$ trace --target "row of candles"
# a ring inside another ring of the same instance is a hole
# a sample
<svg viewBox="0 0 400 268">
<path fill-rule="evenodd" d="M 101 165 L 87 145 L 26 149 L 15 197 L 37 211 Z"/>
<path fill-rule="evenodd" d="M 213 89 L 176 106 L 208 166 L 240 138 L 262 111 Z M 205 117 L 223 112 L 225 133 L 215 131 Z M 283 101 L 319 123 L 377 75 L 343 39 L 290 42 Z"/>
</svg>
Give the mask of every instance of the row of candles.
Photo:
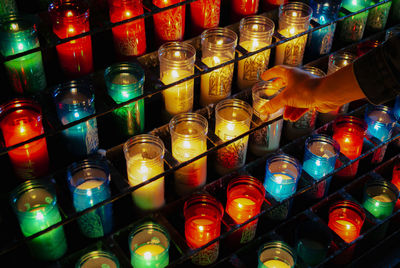
<svg viewBox="0 0 400 268">
<path fill-rule="evenodd" d="M 227 29 L 218 29 L 220 0 L 210 1 L 201 0 L 191 3 L 193 26 L 199 29 L 197 34 L 202 33 L 202 61 L 209 67 L 217 66 L 234 58 L 237 41 L 236 34 Z M 285 37 L 289 38 L 308 30 L 311 17 L 322 25 L 330 23 L 338 18 L 340 6 L 354 13 L 370 5 L 368 1 L 361 0 L 353 1 L 311 1 L 310 6 L 300 2 L 287 3 L 280 6 L 278 32 Z M 304 53 L 308 54 L 312 59 L 330 52 L 336 27 L 336 22 L 320 29 L 276 46 L 275 64 L 284 64 L 294 66 L 301 66 Z M 13 89 L 19 93 L 36 93 L 47 87 L 41 52 L 39 51 L 5 62 L 5 64 Z M 49 5 L 49 13 L 52 20 L 54 33 L 61 39 L 69 38 L 89 31 L 89 9 L 80 1 L 71 0 L 67 1 L 57 0 Z M 6 57 L 40 47 L 36 25 L 23 17 L 12 14 L 2 26 L 1 35 L 1 53 Z M 60 64 L 66 75 L 72 79 L 93 73 L 93 62 L 91 36 L 87 35 L 56 46 Z M 338 34 L 340 39 L 350 43 L 362 40 L 364 29 L 370 25 L 376 32 L 385 28 L 391 2 L 339 22 Z M 139 56 L 146 53 L 145 19 L 139 19 L 112 28 L 116 51 L 122 56 Z M 259 16 L 241 23 L 239 44 L 249 52 L 257 51 L 271 45 L 275 25 L 271 20 Z M 183 41 L 185 5 L 153 14 L 155 29 L 160 44 L 173 41 Z M 233 71 L 233 63 L 203 76 L 202 83 L 202 104 L 207 104 L 229 95 Z M 239 62 L 238 71 L 238 87 L 242 89 L 250 86 L 259 80 L 260 73 L 268 67 L 270 50 L 265 50 Z M 110 20 L 114 23 L 135 17 L 143 14 L 143 9 L 140 1 L 109 0 Z M 167 59 L 170 63 L 180 61 L 176 67 L 168 66 L 167 74 L 162 74 L 164 83 L 170 83 L 184 78 L 192 74 L 194 69 L 191 59 L 195 54 L 184 57 Z M 240 15 L 238 19 L 251 16 L 257 13 L 258 1 L 248 1 L 236 0 L 231 3 Z M 163 1 L 155 0 L 154 5 L 163 8 L 180 2 L 180 0 Z M 224 77 L 218 80 L 215 76 Z M 206 31 L 215 28 L 219 30 Z M 184 87 L 191 87 L 188 83 Z M 183 63 L 184 58 L 188 61 Z"/>
<path fill-rule="evenodd" d="M 193 250 L 202 247 L 220 236 L 222 219 L 225 212 L 231 220 L 224 222 L 236 230 L 230 243 L 245 244 L 253 240 L 257 230 L 258 216 L 262 209 L 267 191 L 278 201 L 289 197 L 295 190 L 299 172 L 297 160 L 285 155 L 275 155 L 268 159 L 264 183 L 251 176 L 239 176 L 230 180 L 227 187 L 225 208 L 215 197 L 206 193 L 194 193 L 187 198 L 183 207 L 183 214 L 185 221 L 184 233 L 187 245 Z M 392 182 L 379 179 L 371 179 L 365 183 L 363 200 L 360 204 L 352 200 L 341 200 L 330 204 L 327 226 L 347 243 L 351 243 L 359 237 L 367 214 L 378 220 L 383 220 L 392 215 L 399 196 L 398 184 L 400 177 L 400 163 L 395 163 Z M 28 237 L 62 221 L 57 200 L 53 185 L 40 180 L 30 180 L 19 185 L 11 194 L 11 204 L 18 218 L 23 235 Z M 332 243 L 332 235 L 322 230 L 318 223 L 312 221 L 297 227 L 296 234 L 297 240 L 295 250 L 282 241 L 269 242 L 258 250 L 259 267 L 294 267 L 297 256 L 309 265 L 316 265 L 325 258 Z M 105 160 L 87 160 L 72 164 L 68 167 L 67 176 L 75 209 L 81 211 L 107 199 L 111 196 L 109 171 Z M 166 267 L 169 263 L 170 236 L 166 228 L 158 223 L 150 221 L 136 226 L 129 235 L 128 244 L 131 255 L 131 263 L 133 267 Z M 65 227 L 61 226 L 27 241 L 33 257 L 43 260 L 55 260 L 60 258 L 67 252 L 67 241 L 64 231 Z M 111 233 L 113 228 L 112 205 L 107 204 L 78 217 L 78 224 L 84 236 L 93 238 L 102 237 Z M 202 266 L 211 264 L 217 260 L 219 249 L 219 240 L 192 255 L 192 262 Z M 118 260 L 114 255 L 96 251 L 88 253 L 79 260 L 81 265 L 87 262 L 114 264 L 118 268 Z M 324 147 L 320 147 L 317 151 L 321 152 Z M 286 161 L 284 165 L 278 161 Z M 238 228 L 238 223 L 243 225 Z"/>
</svg>

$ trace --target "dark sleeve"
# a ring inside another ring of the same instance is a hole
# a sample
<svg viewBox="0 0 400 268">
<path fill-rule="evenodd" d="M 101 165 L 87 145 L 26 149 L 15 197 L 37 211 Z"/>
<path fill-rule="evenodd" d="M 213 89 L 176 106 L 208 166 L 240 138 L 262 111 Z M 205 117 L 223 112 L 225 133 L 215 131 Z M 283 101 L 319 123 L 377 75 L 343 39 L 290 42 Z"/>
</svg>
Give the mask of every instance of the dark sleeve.
<svg viewBox="0 0 400 268">
<path fill-rule="evenodd" d="M 370 102 L 377 105 L 384 103 L 392 99 L 400 93 L 400 34 L 397 34 L 385 42 L 380 46 L 370 51 L 356 60 L 353 66 L 356 78 L 360 87 Z"/>
</svg>

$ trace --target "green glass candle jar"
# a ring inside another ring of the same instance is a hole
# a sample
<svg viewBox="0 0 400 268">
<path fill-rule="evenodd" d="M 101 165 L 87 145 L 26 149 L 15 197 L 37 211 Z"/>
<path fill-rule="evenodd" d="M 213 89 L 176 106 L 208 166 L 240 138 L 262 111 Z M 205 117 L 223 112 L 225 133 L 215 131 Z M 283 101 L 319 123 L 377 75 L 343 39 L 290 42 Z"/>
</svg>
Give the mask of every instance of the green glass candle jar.
<svg viewBox="0 0 400 268">
<path fill-rule="evenodd" d="M 119 268 L 120 266 L 119 262 L 116 256 L 113 254 L 109 252 L 101 250 L 95 250 L 97 251 L 92 251 L 85 254 L 79 259 L 75 266 L 75 268 L 91 268 L 95 267 L 108 268 Z"/>
</svg>

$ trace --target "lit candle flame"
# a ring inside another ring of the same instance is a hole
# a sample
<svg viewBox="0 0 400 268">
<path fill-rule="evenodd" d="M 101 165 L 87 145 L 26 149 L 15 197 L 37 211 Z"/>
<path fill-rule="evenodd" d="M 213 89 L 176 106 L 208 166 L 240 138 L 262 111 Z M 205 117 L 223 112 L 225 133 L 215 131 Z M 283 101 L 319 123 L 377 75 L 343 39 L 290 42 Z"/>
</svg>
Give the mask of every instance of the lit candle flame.
<svg viewBox="0 0 400 268">
<path fill-rule="evenodd" d="M 171 74 L 174 78 L 178 78 L 179 76 L 178 72 L 176 70 L 172 70 Z"/>
<path fill-rule="evenodd" d="M 294 28 L 290 28 L 289 33 L 292 35 L 296 34 L 295 33 L 295 28 L 293 27 Z"/>
<path fill-rule="evenodd" d="M 68 11 L 67 13 L 67 17 L 69 17 L 73 16 L 73 15 L 72 11 Z"/>
<path fill-rule="evenodd" d="M 144 253 L 144 257 L 146 260 L 150 260 L 152 256 L 151 252 L 146 252 Z"/>
</svg>

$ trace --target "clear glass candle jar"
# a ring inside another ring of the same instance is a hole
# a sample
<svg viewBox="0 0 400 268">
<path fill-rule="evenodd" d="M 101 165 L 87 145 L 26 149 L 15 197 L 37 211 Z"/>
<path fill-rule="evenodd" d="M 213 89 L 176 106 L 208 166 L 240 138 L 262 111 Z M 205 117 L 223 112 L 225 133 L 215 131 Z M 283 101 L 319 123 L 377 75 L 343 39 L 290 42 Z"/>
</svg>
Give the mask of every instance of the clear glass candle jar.
<svg viewBox="0 0 400 268">
<path fill-rule="evenodd" d="M 10 196 L 11 205 L 18 219 L 22 233 L 26 237 L 33 235 L 63 220 L 62 219 L 59 211 L 54 187 L 50 183 L 39 180 L 28 180 L 16 187 L 12 192 Z M 67 252 L 67 244 L 63 226 L 60 226 L 37 237 L 27 242 L 32 256 L 41 260 L 52 261 L 60 258 Z"/>
<path fill-rule="evenodd" d="M 158 55 L 160 64 L 160 80 L 166 85 L 179 81 L 194 74 L 194 64 L 196 57 L 196 51 L 194 47 L 188 43 L 178 42 L 168 42 L 161 46 L 158 51 Z M 190 78 L 190 80 L 168 88 L 163 91 L 164 102 L 166 111 L 170 117 L 182 113 L 189 112 L 193 109 L 194 87 L 194 80 Z"/>
<path fill-rule="evenodd" d="M 209 67 L 214 67 L 234 59 L 235 55 L 235 50 L 238 38 L 235 32 L 227 28 L 216 27 L 214 28 L 205 30 L 201 35 L 202 61 L 204 63 Z M 201 88 L 200 103 L 203 107 L 213 103 L 215 103 L 230 96 L 231 92 L 231 86 L 233 77 L 234 63 L 232 63 L 202 75 L 201 76 Z"/>
<path fill-rule="evenodd" d="M 146 43 L 145 22 L 143 18 L 142 18 L 112 28 L 114 44 L 115 49 L 120 58 L 124 58 L 143 55 L 146 51 Z M 108 0 L 109 8 L 110 22 L 115 23 L 129 19 L 143 14 L 142 0 Z"/>
<path fill-rule="evenodd" d="M 231 180 L 227 187 L 227 193 L 226 212 L 233 220 L 237 224 L 241 224 L 259 214 L 265 197 L 265 190 L 262 183 L 256 178 L 249 176 L 241 176 Z M 237 241 L 241 244 L 247 243 L 252 240 L 255 236 L 257 228 L 258 218 L 240 228 L 239 232 L 235 233 L 238 237 Z"/>
<path fill-rule="evenodd" d="M 85 268 L 96 267 L 115 268 L 119 268 L 120 266 L 119 261 L 115 255 L 107 251 L 101 250 L 95 250 L 97 251 L 92 251 L 85 254 L 79 259 L 75 266 L 75 268 Z"/>
<path fill-rule="evenodd" d="M 148 134 L 141 134 L 133 137 L 126 141 L 123 146 L 127 168 L 128 182 L 130 186 L 135 186 L 144 182 L 164 172 L 164 163 L 163 161 L 165 149 L 163 142 L 159 137 Z M 132 192 L 133 203 L 141 210 L 153 210 L 161 208 L 165 204 L 164 195 L 164 176 L 139 188 Z"/>
<path fill-rule="evenodd" d="M 294 268 L 296 263 L 296 255 L 294 251 L 285 242 L 279 241 L 272 242 L 268 242 L 264 244 L 259 248 L 258 253 L 258 268 L 282 267 L 289 268 Z"/>
<path fill-rule="evenodd" d="M 155 37 L 159 46 L 166 42 L 175 41 L 182 41 L 184 37 L 185 27 L 185 19 L 186 5 L 182 5 L 177 7 L 160 12 L 153 15 Z M 152 0 L 153 5 L 159 8 L 164 8 L 181 2 L 184 0 Z"/>
<path fill-rule="evenodd" d="M 350 243 L 359 237 L 360 232 L 365 220 L 365 213 L 359 205 L 352 201 L 348 200 L 340 201 L 333 204 L 329 209 L 329 216 L 328 227 L 344 240 L 346 243 Z"/>
<path fill-rule="evenodd" d="M 51 17 L 53 25 L 53 32 L 61 39 L 72 37 L 90 31 L 89 18 L 89 9 L 85 2 L 74 0 L 54 0 L 49 6 L 48 11 Z M 56 46 L 59 60 L 61 67 L 67 76 L 74 78 L 90 74 L 93 70 L 93 59 L 92 52 L 91 35 L 85 36 Z"/>
<path fill-rule="evenodd" d="M 301 165 L 298 160 L 288 155 L 280 153 L 271 156 L 267 159 L 266 166 L 266 173 L 264 182 L 264 186 L 267 192 L 279 202 L 283 201 L 291 196 L 296 192 L 298 181 L 301 175 Z"/>
<path fill-rule="evenodd" d="M 250 135 L 250 139 L 249 146 L 252 153 L 258 156 L 262 156 L 269 152 L 273 152 L 279 148 L 281 135 L 283 124 L 283 119 L 281 119 L 260 129 L 254 132 Z M 252 87 L 253 110 L 256 117 L 255 121 L 261 123 L 264 121 L 272 120 L 282 115 L 283 114 L 284 106 L 279 110 L 273 114 L 265 115 L 261 112 L 262 108 L 267 102 L 273 98 L 280 92 L 279 88 L 273 86 L 273 83 L 269 81 L 260 81 Z"/>
<path fill-rule="evenodd" d="M 38 136 L 44 134 L 42 111 L 40 105 L 31 99 L 20 98 L 9 101 L 0 107 L 0 124 L 5 146 L 9 147 L 28 140 Z M 13 166 L 16 175 L 19 179 L 24 180 L 35 179 L 46 175 L 49 169 L 49 159 L 46 138 L 41 138 L 9 151 L 8 155 Z"/>
<path fill-rule="evenodd" d="M 184 113 L 173 117 L 169 123 L 169 128 L 171 136 L 172 156 L 181 163 L 189 160 L 207 151 L 207 142 L 208 120 L 201 115 L 196 113 Z M 205 156 L 179 169 L 174 173 L 175 181 L 175 190 L 180 196 L 185 195 L 205 185 L 207 176 L 207 156 Z"/>
<path fill-rule="evenodd" d="M 106 68 L 104 73 L 104 77 L 107 88 L 107 91 L 110 97 L 118 104 L 125 102 L 142 95 L 143 93 L 143 86 L 145 77 L 144 71 L 138 63 L 124 62 L 114 64 Z M 145 123 L 145 118 L 144 99 L 142 99 L 124 106 L 113 111 L 112 113 L 117 126 L 119 134 L 126 139 L 136 134 L 143 132 Z"/>
<path fill-rule="evenodd" d="M 198 0 L 191 3 L 190 4 L 191 25 L 191 29 L 192 35 L 196 36 L 202 33 L 204 30 L 209 29 L 214 27 L 218 27 L 220 19 L 220 10 L 221 0 Z"/>
<path fill-rule="evenodd" d="M 271 45 L 273 35 L 275 26 L 273 21 L 264 16 L 251 16 L 242 19 L 239 26 L 240 36 L 239 44 L 249 52 L 253 52 Z M 268 49 L 242 60 L 238 62 L 237 79 L 238 89 L 245 89 L 251 87 L 257 82 L 261 80 L 261 75 L 268 67 L 270 55 L 270 50 Z"/>
<path fill-rule="evenodd" d="M 308 30 L 312 12 L 311 7 L 301 2 L 290 2 L 280 6 L 279 11 L 279 28 L 278 30 L 280 34 L 287 38 L 299 34 Z M 275 65 L 281 65 L 298 66 L 302 65 L 303 57 L 308 35 L 303 35 L 299 37 L 283 43 L 276 47 L 275 61 Z"/>
<path fill-rule="evenodd" d="M 392 3 L 392 1 L 387 1 L 389 2 L 380 5 L 376 7 L 369 10 L 366 26 L 366 30 L 370 32 L 378 32 L 384 29 L 385 29 L 389 14 Z M 377 4 L 375 1 L 371 1 L 369 5 L 373 5 Z M 377 1 L 377 2 L 381 2 L 384 0 L 379 0 L 381 1 Z"/>
<path fill-rule="evenodd" d="M 252 114 L 252 107 L 247 103 L 239 99 L 228 99 L 220 101 L 216 106 L 215 111 L 215 133 L 221 140 L 223 142 L 230 140 L 248 131 L 249 132 Z M 248 142 L 248 135 L 222 148 L 217 151 L 217 158 L 215 164 L 216 171 L 221 175 L 228 173 L 245 165 Z"/>
<path fill-rule="evenodd" d="M 339 22 L 338 23 L 338 37 L 341 42 L 347 44 L 356 42 L 361 40 L 363 36 L 366 26 L 369 10 L 366 11 L 347 18 Z M 351 13 L 357 12 L 369 6 L 370 2 L 369 0 L 343 0 L 341 7 L 345 9 Z M 348 15 L 340 11 L 339 13 L 339 17 L 344 17 L 342 16 Z"/>
<path fill-rule="evenodd" d="M 330 137 L 322 134 L 319 134 L 308 137 L 305 143 L 305 150 L 303 164 L 302 166 L 304 171 L 308 173 L 315 181 L 318 181 L 325 176 L 334 171 L 336 162 L 339 155 L 340 149 L 339 144 L 335 140 Z M 324 197 L 327 193 L 330 185 L 331 177 L 323 179 L 324 181 L 316 185 L 314 189 L 308 191 L 308 196 L 316 199 Z"/>
<path fill-rule="evenodd" d="M 161 268 L 166 267 L 169 263 L 169 257 L 170 239 L 168 231 L 161 225 L 153 222 L 146 222 L 136 227 L 129 235 L 129 246 L 131 258 L 131 263 L 132 267 L 139 268 L 154 267 Z"/>
<path fill-rule="evenodd" d="M 74 80 L 57 86 L 53 93 L 53 97 L 56 107 L 58 117 L 62 124 L 66 125 L 70 123 L 92 115 L 96 113 L 94 101 L 94 92 L 91 85 L 87 82 Z M 66 141 L 67 147 L 70 153 L 74 156 L 84 156 L 92 154 L 98 150 L 99 142 L 97 124 L 96 118 L 93 118 L 66 129 L 62 132 Z"/>
<path fill-rule="evenodd" d="M 259 5 L 259 0 L 232 0 L 230 4 L 231 4 L 231 14 L 230 19 L 231 17 L 231 22 L 234 23 L 245 17 L 257 14 L 258 13 Z"/>
<path fill-rule="evenodd" d="M 224 210 L 222 204 L 212 196 L 208 194 L 194 194 L 187 199 L 184 205 L 185 229 L 185 235 L 186 241 L 189 247 L 194 249 L 202 246 L 215 239 L 220 236 L 221 222 Z M 205 266 L 213 263 L 217 260 L 219 252 L 219 240 L 211 245 L 192 256 L 192 262 L 197 265 Z"/>
<path fill-rule="evenodd" d="M 32 94 L 38 93 L 46 88 L 46 78 L 42 60 L 42 54 L 40 50 L 9 61 L 4 61 L 5 68 L 8 74 L 9 79 L 15 93 L 21 94 L 25 93 Z M 37 28 L 35 23 L 26 17 L 22 17 L 14 15 L 10 15 L 10 16 L 2 18 L 2 23 L 0 26 L 0 48 L 1 54 L 5 57 L 13 55 L 37 48 L 40 46 L 38 36 Z"/>
<path fill-rule="evenodd" d="M 78 212 L 84 210 L 110 198 L 111 197 L 110 180 L 110 173 L 108 167 L 107 162 L 103 160 L 86 159 L 82 161 L 72 163 L 67 169 L 67 178 L 68 184 L 72 197 L 74 209 Z M 91 238 L 95 238 L 104 236 L 110 233 L 113 227 L 113 217 L 112 204 L 109 203 L 87 213 L 78 218 L 78 223 L 81 230 L 84 235 Z"/>
</svg>

